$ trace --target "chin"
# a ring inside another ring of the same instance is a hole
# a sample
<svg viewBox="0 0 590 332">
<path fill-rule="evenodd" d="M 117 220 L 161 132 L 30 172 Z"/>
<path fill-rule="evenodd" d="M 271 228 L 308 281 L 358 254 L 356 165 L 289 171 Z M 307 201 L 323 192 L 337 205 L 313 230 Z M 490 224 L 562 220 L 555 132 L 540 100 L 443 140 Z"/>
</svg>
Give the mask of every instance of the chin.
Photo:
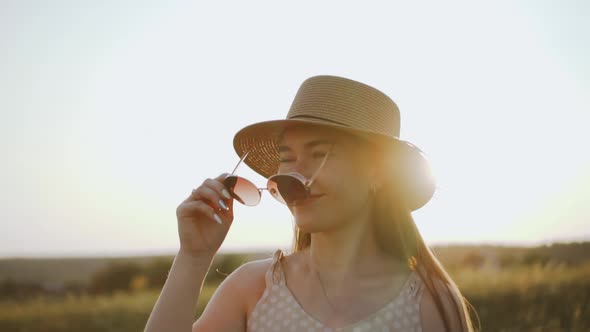
<svg viewBox="0 0 590 332">
<path fill-rule="evenodd" d="M 314 227 L 313 222 L 312 220 L 309 220 L 309 218 L 301 218 L 295 217 L 295 222 L 298 228 L 302 231 L 307 232 L 311 232 Z"/>
<path fill-rule="evenodd" d="M 322 218 L 315 217 L 308 215 L 303 216 L 295 216 L 295 222 L 298 228 L 302 231 L 306 233 L 315 233 L 320 232 L 326 230 L 327 226 L 325 222 L 320 221 Z"/>
<path fill-rule="evenodd" d="M 318 232 L 317 222 L 314 222 L 314 218 L 310 216 L 295 216 L 295 222 L 298 228 L 302 231 L 308 233 Z"/>
</svg>

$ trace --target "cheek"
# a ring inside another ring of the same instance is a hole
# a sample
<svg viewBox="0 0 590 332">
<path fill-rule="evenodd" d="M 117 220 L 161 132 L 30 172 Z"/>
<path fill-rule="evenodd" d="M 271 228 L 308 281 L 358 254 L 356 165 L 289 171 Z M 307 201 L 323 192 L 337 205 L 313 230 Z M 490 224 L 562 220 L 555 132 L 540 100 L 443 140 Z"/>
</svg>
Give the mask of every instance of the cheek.
<svg viewBox="0 0 590 332">
<path fill-rule="evenodd" d="M 350 208 L 355 208 L 360 204 L 364 204 L 368 194 L 368 185 L 360 173 L 351 168 L 338 172 L 333 172 L 329 173 L 321 184 L 330 196 L 330 202 L 339 205 L 339 207 L 347 209 Z"/>
<path fill-rule="evenodd" d="M 365 173 L 361 167 L 353 162 L 339 164 L 338 167 L 334 167 L 326 170 L 326 172 L 322 174 L 325 183 L 331 187 L 336 188 L 339 190 L 349 191 L 353 190 L 357 192 L 362 191 L 367 187 L 367 182 Z"/>
</svg>

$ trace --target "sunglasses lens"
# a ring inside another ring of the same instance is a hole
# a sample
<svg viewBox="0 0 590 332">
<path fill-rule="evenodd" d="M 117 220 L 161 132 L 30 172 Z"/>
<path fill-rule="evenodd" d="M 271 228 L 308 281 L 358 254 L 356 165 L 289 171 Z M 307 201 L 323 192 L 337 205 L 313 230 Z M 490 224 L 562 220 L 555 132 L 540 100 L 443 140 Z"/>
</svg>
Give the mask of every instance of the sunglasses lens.
<svg viewBox="0 0 590 332">
<path fill-rule="evenodd" d="M 261 196 L 260 192 L 254 184 L 247 180 L 243 178 L 235 176 L 228 176 L 224 181 L 224 185 L 229 191 L 232 197 L 239 201 L 241 203 L 248 206 L 252 206 L 257 205 L 260 201 Z"/>
<path fill-rule="evenodd" d="M 293 176 L 287 175 L 276 175 L 269 178 L 268 185 L 269 190 L 272 196 L 281 202 L 287 204 L 291 204 L 298 200 L 306 199 L 308 196 L 308 192 L 304 185 L 300 180 Z"/>
</svg>

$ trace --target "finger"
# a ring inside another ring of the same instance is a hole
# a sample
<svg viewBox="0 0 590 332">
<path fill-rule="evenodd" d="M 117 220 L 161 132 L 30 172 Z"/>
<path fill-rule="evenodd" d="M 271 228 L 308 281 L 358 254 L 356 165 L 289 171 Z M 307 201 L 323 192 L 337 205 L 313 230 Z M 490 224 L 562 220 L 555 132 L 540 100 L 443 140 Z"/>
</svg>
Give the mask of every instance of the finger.
<svg viewBox="0 0 590 332">
<path fill-rule="evenodd" d="M 230 193 L 228 189 L 226 188 L 224 184 L 224 180 L 229 176 L 232 174 L 226 173 L 222 173 L 222 174 L 215 178 L 215 180 L 219 182 L 221 184 L 220 191 L 221 194 L 227 202 L 231 203 L 232 198 Z"/>
<path fill-rule="evenodd" d="M 202 218 L 211 221 L 222 224 L 226 223 L 228 219 L 226 215 L 222 215 L 222 211 L 217 211 L 204 201 L 200 200 L 198 201 L 192 201 L 184 203 L 179 206 L 177 210 L 177 217 L 179 218 L 190 217 L 195 218 L 199 217 L 198 219 Z"/>
<path fill-rule="evenodd" d="M 208 204 L 201 200 L 193 201 L 185 202 L 179 205 L 176 212 L 178 217 L 190 217 L 205 216 L 213 213 L 214 209 Z"/>
<path fill-rule="evenodd" d="M 209 179 L 205 180 L 204 185 L 205 185 L 216 190 L 225 200 L 230 200 L 231 196 L 229 192 L 225 186 L 223 182 L 223 180 L 213 179 Z"/>
<path fill-rule="evenodd" d="M 228 205 L 229 209 L 228 210 L 222 209 L 214 211 L 215 215 L 221 220 L 222 224 L 231 224 L 231 223 L 233 220 L 233 210 Z"/>
<path fill-rule="evenodd" d="M 218 210 L 229 210 L 228 206 L 217 189 L 207 185 L 205 185 L 200 187 L 194 192 L 193 196 L 196 196 L 197 200 L 203 200 L 207 202 L 213 209 Z"/>
<path fill-rule="evenodd" d="M 199 189 L 202 187 L 209 187 L 217 191 L 226 201 L 232 198 L 228 190 L 224 187 L 223 180 L 229 174 L 225 173 L 214 179 L 209 178 L 204 180 L 202 184 L 197 188 L 193 189 L 191 194 L 186 201 L 191 200 L 197 200 L 202 198 L 199 194 Z"/>
<path fill-rule="evenodd" d="M 225 173 L 215 179 L 221 186 L 217 184 L 213 184 L 219 191 L 217 191 L 221 194 L 223 201 L 222 201 L 227 208 L 224 210 L 232 212 L 233 211 L 233 207 L 234 199 L 230 191 L 225 185 L 223 181 L 231 174 Z"/>
<path fill-rule="evenodd" d="M 221 182 L 223 182 L 223 181 L 226 177 L 230 175 L 229 173 L 222 173 L 222 174 L 215 178 L 215 180 L 217 180 Z"/>
</svg>

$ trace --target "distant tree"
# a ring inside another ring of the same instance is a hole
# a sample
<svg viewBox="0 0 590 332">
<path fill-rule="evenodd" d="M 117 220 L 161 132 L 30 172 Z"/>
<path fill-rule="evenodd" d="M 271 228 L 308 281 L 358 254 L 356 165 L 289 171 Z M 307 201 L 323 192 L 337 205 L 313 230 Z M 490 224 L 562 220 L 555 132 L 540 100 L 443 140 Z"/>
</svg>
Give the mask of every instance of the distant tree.
<svg viewBox="0 0 590 332">
<path fill-rule="evenodd" d="M 499 261 L 500 267 L 512 267 L 518 264 L 519 261 L 518 258 L 511 254 L 506 253 L 499 255 Z"/>
<path fill-rule="evenodd" d="M 144 275 L 136 275 L 130 282 L 129 287 L 130 291 L 134 292 L 141 291 L 148 288 L 149 282 L 148 278 Z"/>
<path fill-rule="evenodd" d="M 466 267 L 477 269 L 481 268 L 485 262 L 485 257 L 484 257 L 477 251 L 469 251 L 464 257 L 462 261 L 462 265 Z"/>
<path fill-rule="evenodd" d="M 129 291 L 131 284 L 135 277 L 141 275 L 141 268 L 137 263 L 129 262 L 112 262 L 105 268 L 97 272 L 91 277 L 90 290 L 93 293 L 112 293 L 116 291 Z"/>
<path fill-rule="evenodd" d="M 544 253 L 542 253 L 538 251 L 531 251 L 524 255 L 523 260 L 523 264 L 528 265 L 539 265 L 543 266 L 550 262 L 550 256 Z"/>
<path fill-rule="evenodd" d="M 43 293 L 42 285 L 38 283 L 25 281 L 26 282 L 11 280 L 13 279 L 7 279 L 0 282 L 0 299 L 23 300 L 37 296 Z"/>
<path fill-rule="evenodd" d="M 212 264 L 212 266 L 206 279 L 206 282 L 211 283 L 219 283 L 225 279 L 228 275 L 244 263 L 245 259 L 245 256 L 240 254 L 221 254 L 216 256 Z"/>
<path fill-rule="evenodd" d="M 144 269 L 144 275 L 146 276 L 148 284 L 147 286 L 151 288 L 162 288 L 168 276 L 168 274 L 172 264 L 172 258 L 154 258 Z"/>
<path fill-rule="evenodd" d="M 75 295 L 80 295 L 86 292 L 87 290 L 87 285 L 79 281 L 66 281 L 64 285 L 66 294 Z"/>
</svg>

